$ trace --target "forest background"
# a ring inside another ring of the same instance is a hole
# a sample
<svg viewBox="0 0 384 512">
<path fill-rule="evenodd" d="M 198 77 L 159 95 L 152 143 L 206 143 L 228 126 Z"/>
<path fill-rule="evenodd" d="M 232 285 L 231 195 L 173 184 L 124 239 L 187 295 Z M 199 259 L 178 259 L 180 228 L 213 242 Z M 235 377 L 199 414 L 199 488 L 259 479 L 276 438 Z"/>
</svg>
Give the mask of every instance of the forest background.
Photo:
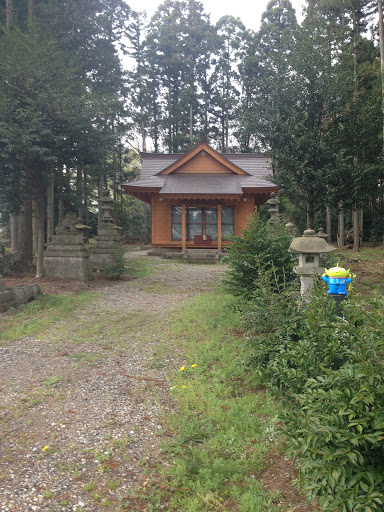
<svg viewBox="0 0 384 512">
<path fill-rule="evenodd" d="M 97 198 L 110 188 L 117 205 L 116 216 L 129 240 L 145 239 L 149 236 L 148 206 L 131 198 L 123 198 L 121 184 L 138 176 L 140 165 L 139 151 L 183 153 L 205 136 L 209 144 L 221 152 L 269 152 L 273 163 L 273 180 L 279 185 L 285 213 L 299 228 L 324 226 L 344 246 L 344 233 L 352 227 L 355 249 L 364 240 L 378 242 L 383 239 L 383 74 L 384 70 L 382 0 L 307 0 L 304 18 L 300 26 L 290 0 L 270 0 L 257 32 L 245 28 L 241 19 L 224 15 L 214 26 L 200 1 L 164 1 L 149 21 L 144 12 L 135 12 L 122 0 L 0 0 L 0 224 L 11 230 L 13 247 L 27 263 L 37 253 L 37 275 L 41 275 L 44 246 L 64 212 L 76 210 L 85 223 L 95 228 L 97 221 Z M 122 59 L 129 59 L 129 71 L 123 70 Z"/>
</svg>

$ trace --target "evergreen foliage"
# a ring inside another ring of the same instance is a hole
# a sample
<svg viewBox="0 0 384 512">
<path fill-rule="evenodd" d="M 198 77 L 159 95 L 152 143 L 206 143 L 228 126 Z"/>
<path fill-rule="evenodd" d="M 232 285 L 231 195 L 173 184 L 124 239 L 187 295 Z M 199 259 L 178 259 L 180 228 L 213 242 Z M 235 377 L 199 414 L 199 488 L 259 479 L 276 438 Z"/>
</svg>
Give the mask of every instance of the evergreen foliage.
<svg viewBox="0 0 384 512">
<path fill-rule="evenodd" d="M 291 285 L 283 289 L 278 296 L 271 287 L 269 279 L 259 280 L 259 286 L 251 301 L 243 307 L 243 318 L 249 332 L 248 342 L 252 349 L 249 363 L 264 380 L 267 387 L 284 403 L 283 412 L 284 429 L 290 452 L 296 459 L 300 469 L 300 480 L 309 497 L 317 497 L 324 510 L 345 511 L 382 511 L 384 500 L 383 457 L 382 439 L 384 434 L 383 409 L 384 390 L 382 371 L 383 348 L 382 337 L 384 319 L 382 298 L 376 297 L 367 302 L 353 296 L 343 309 L 343 317 L 338 316 L 335 301 L 325 294 L 322 286 L 316 288 L 310 303 L 304 309 L 297 309 L 297 292 Z"/>
<path fill-rule="evenodd" d="M 240 236 L 231 236 L 232 243 L 228 248 L 228 257 L 229 267 L 224 282 L 234 295 L 247 299 L 251 297 L 258 286 L 257 282 L 261 274 L 268 277 L 276 292 L 283 283 L 295 280 L 297 277 L 293 270 L 294 262 L 293 256 L 288 251 L 293 235 L 280 223 L 274 224 L 273 231 L 267 222 L 262 222 L 256 213 L 250 219 L 247 227 Z"/>
</svg>

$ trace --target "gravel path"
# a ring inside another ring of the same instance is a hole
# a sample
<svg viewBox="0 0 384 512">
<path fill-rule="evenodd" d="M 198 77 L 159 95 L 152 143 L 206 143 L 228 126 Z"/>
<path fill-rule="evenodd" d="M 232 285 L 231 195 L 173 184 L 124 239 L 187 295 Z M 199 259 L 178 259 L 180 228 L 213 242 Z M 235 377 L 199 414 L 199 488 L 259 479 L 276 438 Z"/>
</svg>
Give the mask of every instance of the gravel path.
<svg viewBox="0 0 384 512">
<path fill-rule="evenodd" d="M 198 293 L 206 291 L 219 279 L 224 267 L 209 265 L 190 265 L 150 258 L 155 270 L 150 276 L 108 286 L 84 308 L 65 321 L 59 319 L 37 336 L 19 339 L 0 346 L 0 431 L 1 435 L 0 458 L 0 510 L 10 512 L 39 511 L 98 511 L 123 509 L 124 500 L 136 486 L 145 486 L 145 475 L 159 458 L 161 438 L 168 434 L 161 421 L 172 406 L 169 393 L 172 384 L 169 376 L 181 363 L 180 354 L 168 339 L 170 313 Z M 131 252 L 130 258 L 149 258 L 139 252 Z"/>
</svg>

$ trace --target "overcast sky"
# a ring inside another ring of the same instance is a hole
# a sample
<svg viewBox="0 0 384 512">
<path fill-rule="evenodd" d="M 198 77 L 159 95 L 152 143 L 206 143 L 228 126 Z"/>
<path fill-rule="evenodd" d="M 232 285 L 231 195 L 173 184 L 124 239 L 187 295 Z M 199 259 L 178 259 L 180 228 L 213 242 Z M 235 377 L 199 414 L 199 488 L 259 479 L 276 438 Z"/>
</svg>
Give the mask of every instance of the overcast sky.
<svg viewBox="0 0 384 512">
<path fill-rule="evenodd" d="M 216 23 L 223 15 L 231 15 L 235 17 L 239 17 L 246 27 L 253 30 L 258 30 L 262 14 L 266 9 L 269 0 L 200 0 L 204 5 L 206 13 L 211 15 L 211 22 Z M 127 4 L 135 11 L 146 11 L 149 18 L 153 15 L 157 7 L 163 2 L 159 0 L 126 0 Z M 295 9 L 299 23 L 302 18 L 301 14 L 305 0 L 290 0 Z"/>
</svg>

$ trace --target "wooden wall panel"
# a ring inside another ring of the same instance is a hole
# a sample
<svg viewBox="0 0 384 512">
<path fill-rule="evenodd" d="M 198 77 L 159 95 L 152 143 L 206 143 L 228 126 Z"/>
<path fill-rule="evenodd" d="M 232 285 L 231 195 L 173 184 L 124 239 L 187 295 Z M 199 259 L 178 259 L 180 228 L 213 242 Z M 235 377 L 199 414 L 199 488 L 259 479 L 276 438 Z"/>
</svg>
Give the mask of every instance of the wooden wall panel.
<svg viewBox="0 0 384 512">
<path fill-rule="evenodd" d="M 183 165 L 174 171 L 174 174 L 183 173 L 187 173 L 191 172 L 196 173 L 202 173 L 209 172 L 207 173 L 233 174 L 233 171 L 228 168 L 218 161 L 211 156 L 204 152 L 201 152 L 194 157 Z"/>
<path fill-rule="evenodd" d="M 153 224 L 152 243 L 163 243 L 168 244 L 171 240 L 171 210 L 169 200 L 164 199 L 163 201 L 160 201 L 158 196 L 155 196 L 152 205 L 152 214 Z"/>
<path fill-rule="evenodd" d="M 173 242 L 171 239 L 171 204 L 170 200 L 165 198 L 161 202 L 156 194 L 152 201 L 152 244 L 159 246 L 181 246 L 181 241 L 177 242 Z M 237 203 L 235 213 L 235 234 L 240 235 L 242 230 L 243 230 L 247 227 L 249 218 L 254 212 L 255 208 L 255 198 L 251 194 L 246 197 L 247 201 L 241 201 Z M 194 246 L 193 242 L 188 242 L 187 246 Z M 173 205 L 176 200 L 172 200 Z"/>
<path fill-rule="evenodd" d="M 236 222 L 235 220 L 236 228 L 236 235 L 240 235 L 243 230 L 247 227 L 250 216 L 254 213 L 255 209 L 255 202 L 253 196 L 247 196 L 247 201 L 240 201 L 237 207 L 236 212 Z"/>
</svg>

